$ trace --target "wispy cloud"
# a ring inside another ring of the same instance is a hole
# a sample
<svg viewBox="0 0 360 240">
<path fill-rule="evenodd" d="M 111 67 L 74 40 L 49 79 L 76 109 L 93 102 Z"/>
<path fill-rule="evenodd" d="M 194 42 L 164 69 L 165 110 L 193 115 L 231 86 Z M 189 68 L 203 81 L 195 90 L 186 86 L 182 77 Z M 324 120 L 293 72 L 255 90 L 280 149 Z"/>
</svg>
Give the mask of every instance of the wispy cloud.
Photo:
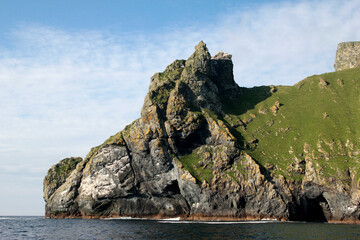
<svg viewBox="0 0 360 240">
<path fill-rule="evenodd" d="M 219 28 L 223 39 L 220 44 L 228 47 L 234 58 L 236 79 L 239 84 L 247 86 L 267 84 L 278 84 L 291 85 L 305 77 L 314 74 L 333 71 L 333 62 L 335 58 L 336 48 L 338 43 L 343 41 L 360 40 L 360 32 L 356 30 L 360 28 L 360 1 L 329 1 L 302 1 L 298 3 L 274 3 L 265 5 L 257 9 L 235 13 L 225 18 L 223 26 Z"/>
<path fill-rule="evenodd" d="M 204 40 L 213 54 L 220 50 L 233 54 L 235 78 L 239 85 L 246 86 L 277 84 L 291 85 L 309 75 L 331 71 L 337 44 L 342 41 L 360 40 L 360 1 L 333 1 L 318 1 L 284 2 L 263 5 L 255 9 L 232 10 L 221 17 L 219 21 L 205 26 L 191 26 L 185 29 L 169 30 L 148 35 L 114 33 L 100 30 L 72 32 L 41 25 L 23 25 L 13 31 L 12 36 L 13 43 L 11 48 L 0 47 L 0 174 L 27 175 L 42 178 L 48 167 L 67 156 L 85 156 L 90 147 L 97 145 L 139 116 L 141 106 L 152 74 L 161 71 L 175 59 L 187 58 L 200 40 Z"/>
</svg>

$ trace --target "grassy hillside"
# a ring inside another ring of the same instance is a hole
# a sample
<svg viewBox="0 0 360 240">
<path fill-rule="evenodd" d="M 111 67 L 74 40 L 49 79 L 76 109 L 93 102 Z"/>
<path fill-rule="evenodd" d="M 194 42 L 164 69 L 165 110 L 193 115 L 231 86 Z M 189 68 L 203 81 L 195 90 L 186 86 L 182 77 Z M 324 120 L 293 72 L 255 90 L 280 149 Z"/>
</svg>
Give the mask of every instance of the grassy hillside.
<svg viewBox="0 0 360 240">
<path fill-rule="evenodd" d="M 240 147 L 273 175 L 282 175 L 287 179 L 299 181 L 303 179 L 307 162 L 311 162 L 314 169 L 323 179 L 349 181 L 350 177 L 359 180 L 360 176 L 360 150 L 359 146 L 360 134 L 358 129 L 360 125 L 360 68 L 340 71 L 311 76 L 292 86 L 265 86 L 250 88 L 241 88 L 241 97 L 236 100 L 226 98 L 222 99 L 225 115 L 224 117 L 213 117 L 221 120 L 231 129 L 231 133 L 238 139 Z M 210 170 L 202 168 L 203 155 L 201 149 L 197 149 L 191 154 L 184 156 L 180 159 L 186 169 L 198 180 L 210 182 L 212 177 Z M 241 170 L 241 166 L 234 166 Z M 226 171 L 231 175 L 231 170 Z"/>
<path fill-rule="evenodd" d="M 311 76 L 293 86 L 259 87 L 248 89 L 242 89 L 244 95 L 235 102 L 224 99 L 226 116 L 225 121 L 236 129 L 236 135 L 240 141 L 248 146 L 246 152 L 254 158 L 271 172 L 282 175 L 299 181 L 302 177 L 306 158 L 311 159 L 315 168 L 326 177 L 347 175 L 354 172 L 359 172 L 359 161 L 360 155 L 358 143 L 360 139 L 359 127 L 360 123 L 360 68 L 353 69 Z M 237 126 L 238 119 L 242 121 L 243 125 Z"/>
</svg>

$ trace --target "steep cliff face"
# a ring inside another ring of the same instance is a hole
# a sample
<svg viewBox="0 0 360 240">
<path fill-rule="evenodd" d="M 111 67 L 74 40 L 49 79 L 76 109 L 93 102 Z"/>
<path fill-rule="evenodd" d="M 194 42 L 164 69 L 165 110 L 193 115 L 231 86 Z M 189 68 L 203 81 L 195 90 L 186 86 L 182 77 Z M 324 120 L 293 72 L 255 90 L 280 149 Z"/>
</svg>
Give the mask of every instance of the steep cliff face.
<svg viewBox="0 0 360 240">
<path fill-rule="evenodd" d="M 50 169 L 44 181 L 44 193 L 46 217 L 113 217 L 122 216 L 145 217 L 181 217 L 185 219 L 253 219 L 272 218 L 282 220 L 332 221 L 358 221 L 360 214 L 359 168 L 358 164 L 360 153 L 357 143 L 360 138 L 357 130 L 359 118 L 358 84 L 359 68 L 342 72 L 310 77 L 292 87 L 260 87 L 249 89 L 239 87 L 233 79 L 231 55 L 221 52 L 211 57 L 204 43 L 200 42 L 188 60 L 177 60 L 170 64 L 164 72 L 153 75 L 141 112 L 141 117 L 99 146 L 92 149 L 85 159 L 75 158 L 65 159 Z M 354 115 L 345 121 L 339 116 L 348 113 Z M 352 102 L 344 103 L 344 95 Z"/>
</svg>

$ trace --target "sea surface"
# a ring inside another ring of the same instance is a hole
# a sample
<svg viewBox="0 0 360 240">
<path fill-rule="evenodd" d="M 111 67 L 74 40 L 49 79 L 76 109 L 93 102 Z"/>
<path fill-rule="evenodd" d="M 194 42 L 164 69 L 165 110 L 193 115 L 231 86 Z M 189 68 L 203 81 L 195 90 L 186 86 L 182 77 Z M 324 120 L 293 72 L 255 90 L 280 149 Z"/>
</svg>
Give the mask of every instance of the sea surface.
<svg viewBox="0 0 360 240">
<path fill-rule="evenodd" d="M 90 239 L 233 239 L 315 239 L 319 240 L 324 239 L 360 239 L 360 225 L 352 225 L 320 223 L 285 222 L 263 221 L 241 222 L 188 222 L 169 220 L 147 220 L 125 219 L 107 219 L 103 220 L 95 219 L 46 219 L 43 217 L 0 217 L 0 239 Z"/>
</svg>

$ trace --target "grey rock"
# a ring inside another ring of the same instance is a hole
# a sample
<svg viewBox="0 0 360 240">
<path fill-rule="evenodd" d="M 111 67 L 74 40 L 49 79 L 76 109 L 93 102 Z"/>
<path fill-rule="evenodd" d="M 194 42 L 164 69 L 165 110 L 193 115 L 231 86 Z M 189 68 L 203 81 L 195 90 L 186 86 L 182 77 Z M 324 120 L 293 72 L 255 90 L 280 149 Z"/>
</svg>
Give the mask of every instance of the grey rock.
<svg viewBox="0 0 360 240">
<path fill-rule="evenodd" d="M 335 70 L 338 71 L 356 67 L 360 66 L 360 42 L 344 42 L 338 44 L 334 66 Z"/>
<path fill-rule="evenodd" d="M 188 60 L 176 60 L 167 67 L 164 72 L 155 74 L 151 79 L 148 93 L 145 98 L 140 117 L 122 131 L 108 139 L 104 144 L 92 149 L 85 159 L 77 158 L 64 159 L 50 169 L 44 180 L 44 197 L 47 217 L 116 217 L 121 216 L 144 217 L 181 217 L 185 219 L 255 219 L 272 218 L 282 220 L 330 221 L 357 220 L 360 216 L 358 192 L 356 188 L 336 183 L 326 185 L 313 165 L 310 152 L 305 151 L 305 157 L 300 168 L 304 178 L 301 182 L 288 181 L 282 176 L 273 176 L 259 163 L 243 151 L 246 147 L 233 135 L 232 127 L 223 120 L 230 117 L 224 115 L 224 95 L 228 100 L 241 99 L 241 88 L 234 82 L 232 56 L 221 51 L 212 58 L 204 42 L 200 42 Z M 336 65 L 343 69 L 342 62 L 347 60 L 358 45 L 354 43 L 341 48 Z M 192 164 L 191 160 L 183 160 L 190 157 L 195 158 L 211 177 L 197 176 L 185 164 Z M 236 125 L 244 127 L 244 123 L 238 119 Z M 349 67 L 353 67 L 356 60 L 351 60 Z M 281 104 L 277 101 L 274 106 L 279 109 Z M 276 92 L 269 90 L 269 94 Z"/>
</svg>

